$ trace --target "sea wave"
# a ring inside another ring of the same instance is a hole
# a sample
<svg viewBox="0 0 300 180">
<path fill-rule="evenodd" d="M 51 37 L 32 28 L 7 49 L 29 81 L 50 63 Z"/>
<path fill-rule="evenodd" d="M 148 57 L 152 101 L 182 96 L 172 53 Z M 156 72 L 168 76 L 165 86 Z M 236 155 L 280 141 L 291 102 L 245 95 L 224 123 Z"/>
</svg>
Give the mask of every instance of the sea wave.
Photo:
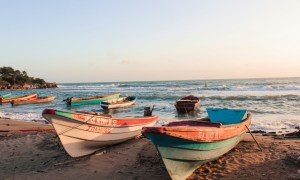
<svg viewBox="0 0 300 180">
<path fill-rule="evenodd" d="M 235 87 L 232 87 L 227 90 L 234 91 L 295 91 L 300 90 L 300 86 L 257 86 L 253 87 L 245 86 L 239 86 Z"/>
<path fill-rule="evenodd" d="M 41 114 L 34 113 L 22 112 L 1 112 L 0 110 L 0 117 L 4 119 L 12 119 L 16 120 L 33 121 L 37 121 L 35 120 L 42 121 L 46 121 L 41 115 Z"/>
</svg>

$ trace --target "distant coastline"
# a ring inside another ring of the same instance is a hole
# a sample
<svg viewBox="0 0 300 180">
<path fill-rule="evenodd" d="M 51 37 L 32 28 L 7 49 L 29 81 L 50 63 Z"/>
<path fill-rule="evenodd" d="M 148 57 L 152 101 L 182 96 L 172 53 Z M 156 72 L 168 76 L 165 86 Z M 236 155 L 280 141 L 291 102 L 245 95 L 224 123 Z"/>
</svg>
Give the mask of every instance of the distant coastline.
<svg viewBox="0 0 300 180">
<path fill-rule="evenodd" d="M 50 83 L 45 81 L 44 79 L 31 77 L 29 76 L 28 75 L 26 71 L 15 70 L 11 67 L 7 67 L 5 66 L 0 68 L 0 90 L 18 90 L 37 89 L 52 88 L 56 88 L 58 87 L 57 83 Z"/>
</svg>

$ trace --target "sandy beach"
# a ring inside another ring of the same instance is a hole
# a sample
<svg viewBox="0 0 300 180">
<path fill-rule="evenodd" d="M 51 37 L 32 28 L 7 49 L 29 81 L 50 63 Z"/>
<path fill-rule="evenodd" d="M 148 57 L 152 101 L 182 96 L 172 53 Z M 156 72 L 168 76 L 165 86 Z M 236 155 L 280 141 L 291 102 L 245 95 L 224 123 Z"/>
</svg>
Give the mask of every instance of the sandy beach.
<svg viewBox="0 0 300 180">
<path fill-rule="evenodd" d="M 148 139 L 141 137 L 116 145 L 105 148 L 90 156 L 79 158 L 73 158 L 67 155 L 57 139 L 55 132 L 51 130 L 51 126 L 46 124 L 9 120 L 0 120 L 0 179 L 88 179 L 170 179 L 158 154 L 154 146 Z M 241 143 L 228 153 L 217 160 L 206 164 L 196 170 L 188 179 L 300 179 L 300 139 L 274 139 L 273 137 L 256 135 L 256 138 L 264 151 L 260 151 L 255 143 L 248 134 Z M 17 131 L 19 129 L 30 129 L 30 131 L 21 132 Z M 44 132 L 35 132 L 34 129 L 45 130 Z"/>
</svg>

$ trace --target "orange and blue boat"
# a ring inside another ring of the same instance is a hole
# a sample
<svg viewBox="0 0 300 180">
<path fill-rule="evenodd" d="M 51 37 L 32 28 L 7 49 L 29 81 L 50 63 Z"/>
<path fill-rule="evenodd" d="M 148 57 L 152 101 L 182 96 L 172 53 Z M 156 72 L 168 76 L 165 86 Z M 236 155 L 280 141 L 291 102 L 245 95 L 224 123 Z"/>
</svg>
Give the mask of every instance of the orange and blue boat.
<svg viewBox="0 0 300 180">
<path fill-rule="evenodd" d="M 21 105 L 30 104 L 45 103 L 51 102 L 54 101 L 54 100 L 56 96 L 44 96 L 42 97 L 38 97 L 34 99 L 30 99 L 16 100 L 12 100 L 11 103 L 12 106 Z"/>
<path fill-rule="evenodd" d="M 22 100 L 31 99 L 35 99 L 37 98 L 37 94 L 36 93 L 32 93 L 34 94 L 31 94 L 20 96 L 13 97 L 9 98 L 5 98 L 1 96 L 0 99 L 0 104 L 10 103 L 11 101 L 16 100 Z"/>
<path fill-rule="evenodd" d="M 185 179 L 192 174 L 195 169 L 206 163 L 217 159 L 232 149 L 240 142 L 251 123 L 251 114 L 245 110 L 227 109 L 216 109 L 208 108 L 207 110 L 209 117 L 201 119 L 193 120 L 172 122 L 164 126 L 156 127 L 144 127 L 142 130 L 142 134 L 153 142 L 157 149 L 171 178 L 175 180 L 180 180 Z"/>
</svg>

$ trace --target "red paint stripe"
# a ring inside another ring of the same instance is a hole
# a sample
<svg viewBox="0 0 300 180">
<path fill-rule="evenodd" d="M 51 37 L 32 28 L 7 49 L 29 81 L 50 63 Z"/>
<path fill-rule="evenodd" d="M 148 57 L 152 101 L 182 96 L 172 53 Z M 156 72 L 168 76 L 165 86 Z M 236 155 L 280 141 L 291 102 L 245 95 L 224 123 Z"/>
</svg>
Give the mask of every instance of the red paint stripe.
<svg viewBox="0 0 300 180">
<path fill-rule="evenodd" d="M 226 126 L 215 127 L 199 126 L 194 126 L 198 123 L 195 123 L 195 125 L 189 126 L 190 125 L 186 126 L 182 122 L 183 126 L 179 126 L 180 123 L 172 125 L 172 122 L 169 126 L 157 127 L 145 127 L 142 132 L 143 134 L 150 133 L 155 133 L 164 134 L 175 137 L 192 140 L 209 142 L 227 139 L 243 133 L 247 130 L 245 126 L 246 125 L 249 127 L 251 123 L 251 118 L 247 119 L 249 120 L 243 122 L 239 124 Z"/>
<path fill-rule="evenodd" d="M 117 120 L 116 126 L 117 125 L 121 126 L 124 125 L 132 125 L 145 124 L 151 122 L 152 122 L 158 119 L 158 116 L 150 116 L 152 117 L 143 118 L 135 119 L 137 118 L 127 119 L 114 119 L 112 120 Z"/>
</svg>

